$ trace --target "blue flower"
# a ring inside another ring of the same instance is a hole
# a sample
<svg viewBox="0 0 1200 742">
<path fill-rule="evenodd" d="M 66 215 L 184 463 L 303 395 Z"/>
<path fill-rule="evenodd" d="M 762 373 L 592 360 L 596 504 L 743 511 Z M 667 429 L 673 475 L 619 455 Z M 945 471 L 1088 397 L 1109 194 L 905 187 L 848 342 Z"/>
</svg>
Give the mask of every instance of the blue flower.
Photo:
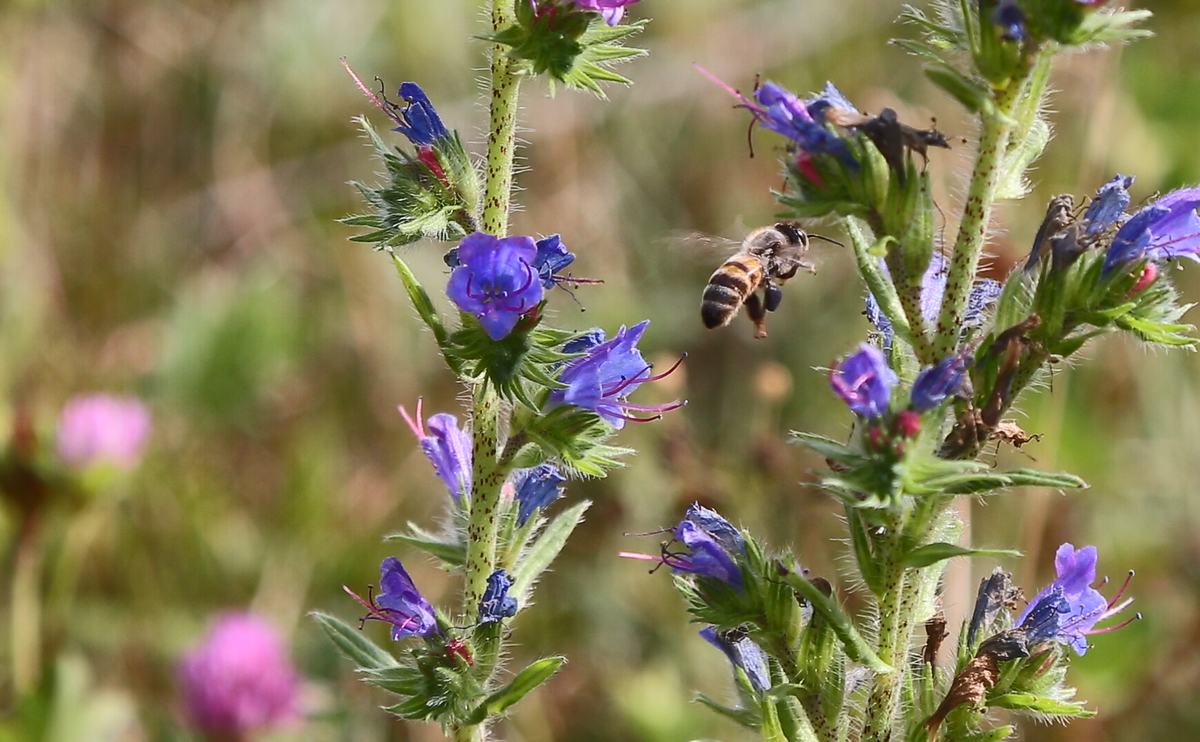
<svg viewBox="0 0 1200 742">
<path fill-rule="evenodd" d="M 713 625 L 699 631 L 700 636 L 725 653 L 735 669 L 741 669 L 746 675 L 755 692 L 762 693 L 770 689 L 771 683 L 766 654 L 743 630 L 718 632 Z"/>
<path fill-rule="evenodd" d="M 420 147 L 433 145 L 436 141 L 449 138 L 450 135 L 424 91 L 415 82 L 405 82 L 399 87 L 398 96 L 408 104 L 401 110 L 397 105 L 392 108 L 393 119 L 399 124 L 394 130 L 406 136 L 412 144 Z"/>
<path fill-rule="evenodd" d="M 476 317 L 492 340 L 502 340 L 513 330 L 522 314 L 535 308 L 543 298 L 543 287 L 532 264 L 537 254 L 537 245 L 531 237 L 518 236 L 501 239 L 484 232 L 476 232 L 463 239 L 458 248 L 459 266 L 452 272 L 447 289 L 447 296 L 463 311 Z"/>
<path fill-rule="evenodd" d="M 944 296 L 947 278 L 946 257 L 936 251 L 922 277 L 920 300 L 922 315 L 926 325 L 936 325 Z M 963 330 L 981 326 L 985 319 L 985 313 L 1001 292 L 1003 286 L 993 279 L 980 279 L 973 285 L 969 295 L 962 322 Z M 881 346 L 884 351 L 890 351 L 894 334 L 892 324 L 880 308 L 874 296 L 868 292 L 866 299 L 866 316 L 881 334 Z M 883 274 L 890 279 L 890 274 L 884 262 L 880 259 L 879 266 Z"/>
<path fill-rule="evenodd" d="M 1123 176 L 1119 174 L 1098 189 L 1084 216 L 1086 224 L 1085 234 L 1092 235 L 1100 232 L 1123 219 L 1131 200 L 1128 189 L 1135 180 L 1135 176 Z"/>
<path fill-rule="evenodd" d="M 587 349 L 587 355 L 568 362 L 559 379 L 567 388 L 552 391 L 547 405 L 552 408 L 565 403 L 594 411 L 616 428 L 621 429 L 626 421 L 644 422 L 658 419 L 662 413 L 683 406 L 679 401 L 657 406 L 632 404 L 626 400 L 641 384 L 659 380 L 678 368 L 679 362 L 662 374 L 651 376 L 651 367 L 643 358 L 636 346 L 648 324 L 648 320 L 626 329 L 623 325 L 614 338 L 602 342 Z M 654 413 L 653 417 L 636 416 L 629 413 Z"/>
<path fill-rule="evenodd" d="M 1001 0 L 991 15 L 991 22 L 1002 30 L 1001 38 L 1008 41 L 1026 41 L 1029 37 L 1025 25 L 1027 18 L 1015 0 Z"/>
<path fill-rule="evenodd" d="M 569 354 L 584 353 L 605 341 L 605 332 L 600 328 L 592 328 L 591 330 L 567 342 L 563 345 L 562 352 Z"/>
<path fill-rule="evenodd" d="M 871 420 L 883 416 L 888 410 L 891 389 L 898 380 L 896 374 L 889 368 L 881 350 L 863 342 L 859 351 L 836 364 L 830 376 L 831 387 L 856 415 Z"/>
<path fill-rule="evenodd" d="M 620 552 L 622 557 L 667 564 L 676 573 L 692 574 L 717 580 L 740 591 L 743 584 L 741 569 L 737 559 L 745 555 L 744 537 L 728 521 L 713 511 L 694 504 L 687 512 L 684 519 L 671 530 L 674 539 L 687 547 L 687 552 L 669 551 L 670 544 L 664 544 L 661 555 L 657 556 L 636 552 Z"/>
<path fill-rule="evenodd" d="M 743 534 L 726 519 L 714 510 L 701 506 L 697 501 L 689 507 L 685 514 L 685 520 L 690 521 L 699 527 L 719 542 L 730 553 L 745 554 L 745 544 Z"/>
<path fill-rule="evenodd" d="M 546 290 L 555 287 L 555 275 L 575 261 L 576 255 L 567 250 L 557 233 L 536 242 L 537 252 L 535 257 L 531 264 L 538 274 L 539 279 Z"/>
<path fill-rule="evenodd" d="M 1195 212 L 1200 203 L 1200 187 L 1176 190 L 1162 197 L 1153 204 L 1144 208 L 1125 222 L 1117 232 L 1106 254 L 1102 274 L 1107 275 L 1116 268 L 1142 259 L 1160 261 L 1178 257 L 1187 257 L 1200 261 L 1200 216 Z"/>
<path fill-rule="evenodd" d="M 409 636 L 429 636 L 439 630 L 433 608 L 419 592 L 397 557 L 388 557 L 381 563 L 380 595 L 364 600 L 344 585 L 344 590 L 369 610 L 362 620 L 378 620 L 392 625 L 392 639 L 397 640 Z"/>
<path fill-rule="evenodd" d="M 472 486 L 472 442 L 469 436 L 458 427 L 457 420 L 453 415 L 442 413 L 431 416 L 426 423 L 422 424 L 422 400 L 418 398 L 415 420 L 402 405 L 399 411 L 420 442 L 421 448 L 433 465 L 435 473 L 446 485 L 449 493 L 457 504 L 461 504 L 464 496 L 469 497 Z"/>
<path fill-rule="evenodd" d="M 512 581 L 507 575 L 504 569 L 499 569 L 487 578 L 487 586 L 481 599 L 479 610 L 479 624 L 495 623 L 515 615 L 518 607 L 516 598 L 510 596 L 506 593 L 512 585 Z"/>
<path fill-rule="evenodd" d="M 1065 543 L 1057 550 L 1055 562 L 1057 576 L 1054 581 L 1035 596 L 1017 619 L 1018 627 L 1025 631 L 1031 643 L 1054 641 L 1068 644 L 1081 656 L 1087 651 L 1087 635 L 1115 630 L 1129 623 L 1103 629 L 1093 629 L 1097 623 L 1120 612 L 1132 602 L 1131 598 L 1117 604 L 1129 583 L 1129 578 L 1111 600 L 1106 600 L 1100 592 L 1091 587 L 1096 578 L 1097 549 L 1093 545 L 1077 550 L 1069 543 Z"/>
<path fill-rule="evenodd" d="M 518 504 L 518 513 L 517 520 L 518 526 L 523 526 L 536 511 L 545 509 L 562 494 L 561 484 L 567 480 L 553 464 L 544 463 L 535 467 L 518 471 L 513 477 L 513 482 L 516 492 L 515 497 Z"/>
<path fill-rule="evenodd" d="M 826 153 L 837 157 L 851 168 L 857 168 L 858 164 L 845 141 L 819 123 L 809 108 L 808 103 L 786 89 L 772 82 L 766 82 L 755 91 L 754 96 L 759 106 L 750 105 L 750 110 L 763 127 L 780 134 L 794 141 L 801 150 L 810 154 Z M 824 121 L 824 112 L 831 105 L 839 105 L 846 102 L 844 97 L 833 87 L 836 96 L 827 95 L 831 86 L 827 86 L 826 95 L 818 96 L 813 99 L 814 108 Z"/>
<path fill-rule="evenodd" d="M 962 355 L 955 355 L 944 359 L 936 365 L 926 368 L 918 374 L 911 391 L 911 406 L 914 411 L 922 413 L 937 407 L 958 392 L 962 385 L 964 372 L 967 366 L 967 358 Z"/>
</svg>

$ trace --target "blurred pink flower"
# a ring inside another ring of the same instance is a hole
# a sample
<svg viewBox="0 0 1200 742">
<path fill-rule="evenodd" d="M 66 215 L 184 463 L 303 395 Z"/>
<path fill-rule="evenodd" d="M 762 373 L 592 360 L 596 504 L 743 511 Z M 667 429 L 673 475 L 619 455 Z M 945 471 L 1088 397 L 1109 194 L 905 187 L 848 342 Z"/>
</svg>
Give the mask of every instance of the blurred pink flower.
<svg viewBox="0 0 1200 742">
<path fill-rule="evenodd" d="M 68 401 L 60 416 L 57 431 L 57 449 L 59 457 L 70 466 L 84 467 L 94 463 L 109 462 L 123 469 L 131 469 L 140 461 L 146 439 L 151 429 L 150 415 L 144 404 L 136 398 L 123 398 L 102 394 L 75 397 Z"/>
<path fill-rule="evenodd" d="M 288 657 L 287 650 L 277 632 L 261 618 L 249 613 L 231 613 L 220 617 L 212 627 L 202 644 L 180 661 L 178 675 L 187 711 L 194 724 L 212 739 L 250 740 L 257 734 L 294 720 L 298 715 L 298 680 Z"/>
</svg>

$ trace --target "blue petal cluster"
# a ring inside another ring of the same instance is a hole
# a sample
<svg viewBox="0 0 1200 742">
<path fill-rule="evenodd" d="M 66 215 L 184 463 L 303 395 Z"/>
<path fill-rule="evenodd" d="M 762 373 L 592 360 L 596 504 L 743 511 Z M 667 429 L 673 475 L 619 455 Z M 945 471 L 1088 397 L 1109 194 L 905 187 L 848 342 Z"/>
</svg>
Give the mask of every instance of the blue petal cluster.
<svg viewBox="0 0 1200 742">
<path fill-rule="evenodd" d="M 560 235 L 554 234 L 536 242 L 537 252 L 531 266 L 537 271 L 539 279 L 546 290 L 554 287 L 556 274 L 574 262 L 576 258 L 575 254 L 570 252 L 561 241 Z"/>
<path fill-rule="evenodd" d="M 431 605 L 419 592 L 397 557 L 388 557 L 381 563 L 380 594 L 375 597 L 373 605 L 353 596 L 372 611 L 364 618 L 382 621 L 392 625 L 392 639 L 397 640 L 409 636 L 428 636 L 438 630 L 435 614 Z"/>
<path fill-rule="evenodd" d="M 1016 0 L 1001 0 L 992 12 L 991 19 L 992 23 L 1001 29 L 1001 38 L 1008 41 L 1024 41 L 1029 38 L 1026 26 L 1027 17 L 1018 5 Z"/>
<path fill-rule="evenodd" d="M 754 98 L 761 107 L 751 107 L 752 112 L 763 127 L 780 134 L 796 142 L 800 149 L 810 154 L 829 154 L 837 157 L 851 168 L 857 168 L 858 164 L 845 141 L 823 126 L 824 113 L 832 105 L 855 110 L 838 90 L 828 82 L 824 93 L 807 102 L 784 88 L 772 82 L 766 82 L 755 91 Z"/>
<path fill-rule="evenodd" d="M 504 569 L 499 569 L 487 578 L 487 586 L 482 596 L 479 608 L 479 624 L 495 623 L 515 615 L 518 607 L 516 598 L 508 595 L 508 590 L 512 585 L 512 581 L 507 575 Z"/>
<path fill-rule="evenodd" d="M 452 415 L 444 413 L 435 414 L 423 423 L 421 419 L 421 404 L 419 400 L 415 419 L 409 416 L 403 405 L 399 409 L 402 415 L 420 441 L 421 448 L 432 464 L 437 475 L 446 485 L 449 493 L 457 505 L 461 504 L 464 497 L 469 497 L 473 483 L 472 470 L 472 445 L 470 437 L 458 426 L 456 418 Z"/>
<path fill-rule="evenodd" d="M 1159 261 L 1180 257 L 1187 257 L 1200 261 L 1200 216 L 1196 211 L 1200 203 L 1200 187 L 1176 190 L 1158 199 L 1155 203 L 1144 208 L 1127 220 L 1117 232 L 1106 254 L 1103 272 L 1106 276 L 1120 266 L 1143 259 Z"/>
<path fill-rule="evenodd" d="M 436 141 L 449 138 L 450 135 L 424 91 L 415 82 L 405 82 L 400 86 L 398 96 L 407 103 L 405 108 L 396 112 L 395 119 L 399 125 L 393 130 L 405 135 L 415 145 L 419 147 L 433 145 Z"/>
<path fill-rule="evenodd" d="M 755 692 L 762 693 L 770 689 L 771 683 L 766 654 L 752 639 L 744 635 L 736 635 L 732 632 L 720 633 L 713 625 L 699 631 L 700 636 L 719 649 L 726 655 L 735 668 L 744 671 Z"/>
<path fill-rule="evenodd" d="M 958 392 L 962 385 L 968 361 L 965 355 L 955 355 L 947 358 L 935 365 L 921 371 L 914 382 L 911 393 L 911 409 L 920 413 L 936 408 Z"/>
<path fill-rule="evenodd" d="M 515 497 L 518 504 L 517 526 L 523 526 L 539 510 L 544 510 L 562 494 L 561 484 L 567 480 L 553 464 L 544 463 L 535 467 L 518 471 L 513 477 L 513 482 L 516 492 Z"/>
<path fill-rule="evenodd" d="M 881 351 L 870 344 L 862 343 L 858 352 L 836 364 L 830 376 L 830 382 L 833 389 L 856 415 L 869 420 L 881 417 L 888 411 L 891 390 L 898 380 L 896 374 L 889 368 Z"/>
<path fill-rule="evenodd" d="M 552 390 L 548 402 L 549 407 L 570 404 L 594 411 L 616 428 L 621 429 L 626 421 L 646 421 L 656 419 L 661 413 L 681 406 L 680 401 L 654 406 L 628 403 L 627 399 L 641 384 L 657 380 L 670 373 L 672 369 L 661 375 L 651 375 L 651 366 L 644 360 L 637 346 L 648 324 L 648 320 L 629 328 L 622 326 L 615 337 L 583 349 L 595 337 L 590 334 L 567 344 L 569 352 L 586 351 L 586 355 L 567 363 L 559 379 L 567 388 Z M 655 413 L 654 417 L 639 416 L 630 413 Z"/>
<path fill-rule="evenodd" d="M 685 520 L 693 523 L 715 539 L 731 554 L 745 554 L 745 543 L 743 534 L 726 519 L 714 510 L 701 506 L 698 502 L 694 502 L 685 513 Z"/>
<path fill-rule="evenodd" d="M 718 580 L 732 587 L 741 588 L 743 583 L 741 570 L 735 558 L 743 552 L 727 549 L 723 536 L 709 531 L 694 520 L 686 518 L 676 526 L 673 532 L 675 539 L 687 547 L 690 553 L 673 553 L 663 559 L 675 572 L 693 574 Z"/>
<path fill-rule="evenodd" d="M 1098 189 L 1084 216 L 1085 225 L 1085 234 L 1092 235 L 1099 233 L 1125 217 L 1125 212 L 1132 200 L 1128 190 L 1135 180 L 1134 176 L 1117 175 Z"/>
<path fill-rule="evenodd" d="M 1069 543 L 1064 543 L 1057 551 L 1055 561 L 1057 577 L 1053 582 L 1037 594 L 1018 618 L 1017 623 L 1027 634 L 1032 643 L 1054 641 L 1069 644 L 1080 656 L 1088 650 L 1086 636 L 1099 621 L 1123 609 L 1128 603 L 1115 607 L 1098 591 L 1090 586 L 1096 579 L 1097 548 L 1091 545 L 1077 550 Z"/>
<path fill-rule="evenodd" d="M 446 294 L 463 311 L 477 318 L 491 340 L 501 340 L 511 332 L 523 314 L 535 308 L 543 297 L 543 287 L 533 266 L 538 250 L 533 238 L 518 236 L 501 239 L 484 232 L 476 232 L 463 239 L 458 248 L 459 266 L 452 271 Z"/>
</svg>

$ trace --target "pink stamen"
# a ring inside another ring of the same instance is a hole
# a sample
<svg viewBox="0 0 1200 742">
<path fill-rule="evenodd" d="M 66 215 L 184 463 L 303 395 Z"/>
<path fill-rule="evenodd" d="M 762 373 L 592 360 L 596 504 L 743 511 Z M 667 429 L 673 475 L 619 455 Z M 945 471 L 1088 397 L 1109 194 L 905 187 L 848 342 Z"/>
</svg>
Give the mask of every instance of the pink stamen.
<svg viewBox="0 0 1200 742">
<path fill-rule="evenodd" d="M 647 379 L 641 377 L 652 369 L 652 365 L 648 365 L 636 374 L 630 377 L 623 377 L 620 381 L 616 382 L 609 388 L 602 388 L 602 396 L 607 397 L 615 396 L 625 389 L 634 384 L 638 384 Z"/>
<path fill-rule="evenodd" d="M 399 118 L 393 111 L 370 90 L 350 67 L 345 57 L 342 57 L 340 61 L 353 79 L 360 90 L 382 111 L 391 119 L 398 124 L 404 125 L 404 121 Z"/>
<path fill-rule="evenodd" d="M 683 401 L 677 400 L 663 405 L 640 405 L 622 402 L 621 407 L 627 410 L 633 410 L 647 412 L 658 412 L 660 413 L 674 410 L 687 405 L 686 399 Z"/>
<path fill-rule="evenodd" d="M 1153 240 L 1147 249 L 1154 249 L 1164 247 L 1183 241 L 1193 239 L 1200 237 L 1200 233 L 1194 233 L 1192 234 L 1180 236 L 1168 241 L 1155 243 Z"/>
<path fill-rule="evenodd" d="M 646 383 L 658 381 L 666 377 L 678 369 L 687 356 L 686 352 L 681 355 L 681 356 L 671 367 L 664 372 L 655 376 L 645 379 L 643 383 Z"/>
<path fill-rule="evenodd" d="M 403 405 L 398 406 L 398 410 L 415 435 L 422 440 L 428 437 L 423 427 L 422 407 L 423 399 L 418 397 L 416 408 L 416 421 L 411 417 Z"/>
<path fill-rule="evenodd" d="M 609 412 L 610 415 L 630 422 L 652 422 L 661 420 L 663 416 L 661 414 L 646 418 L 632 416 L 619 412 Z"/>
<path fill-rule="evenodd" d="M 1132 617 L 1117 625 L 1100 629 L 1093 629 L 1083 632 L 1086 635 L 1092 635 L 1109 633 L 1126 627 L 1134 622 L 1142 619 L 1142 614 L 1139 612 Z"/>
<path fill-rule="evenodd" d="M 1129 570 L 1126 578 L 1119 589 L 1106 606 L 1111 611 L 1113 607 L 1125 592 L 1135 574 L 1134 570 Z M 1127 606 L 1129 601 L 1125 602 Z"/>
<path fill-rule="evenodd" d="M 761 115 L 765 115 L 765 111 L 756 105 L 737 90 L 721 80 L 698 63 L 692 64 L 698 71 L 720 87 L 743 104 L 757 116 Z"/>
</svg>

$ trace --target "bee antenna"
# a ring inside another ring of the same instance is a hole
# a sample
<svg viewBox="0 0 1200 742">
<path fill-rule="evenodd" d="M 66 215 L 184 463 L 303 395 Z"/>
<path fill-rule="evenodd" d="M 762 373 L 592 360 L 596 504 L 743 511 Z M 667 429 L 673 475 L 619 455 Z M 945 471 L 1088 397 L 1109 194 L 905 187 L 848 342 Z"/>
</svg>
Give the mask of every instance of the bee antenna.
<svg viewBox="0 0 1200 742">
<path fill-rule="evenodd" d="M 818 239 L 837 245 L 841 247 L 845 247 L 844 243 L 818 234 L 809 233 L 808 236 L 811 238 Z"/>
</svg>

